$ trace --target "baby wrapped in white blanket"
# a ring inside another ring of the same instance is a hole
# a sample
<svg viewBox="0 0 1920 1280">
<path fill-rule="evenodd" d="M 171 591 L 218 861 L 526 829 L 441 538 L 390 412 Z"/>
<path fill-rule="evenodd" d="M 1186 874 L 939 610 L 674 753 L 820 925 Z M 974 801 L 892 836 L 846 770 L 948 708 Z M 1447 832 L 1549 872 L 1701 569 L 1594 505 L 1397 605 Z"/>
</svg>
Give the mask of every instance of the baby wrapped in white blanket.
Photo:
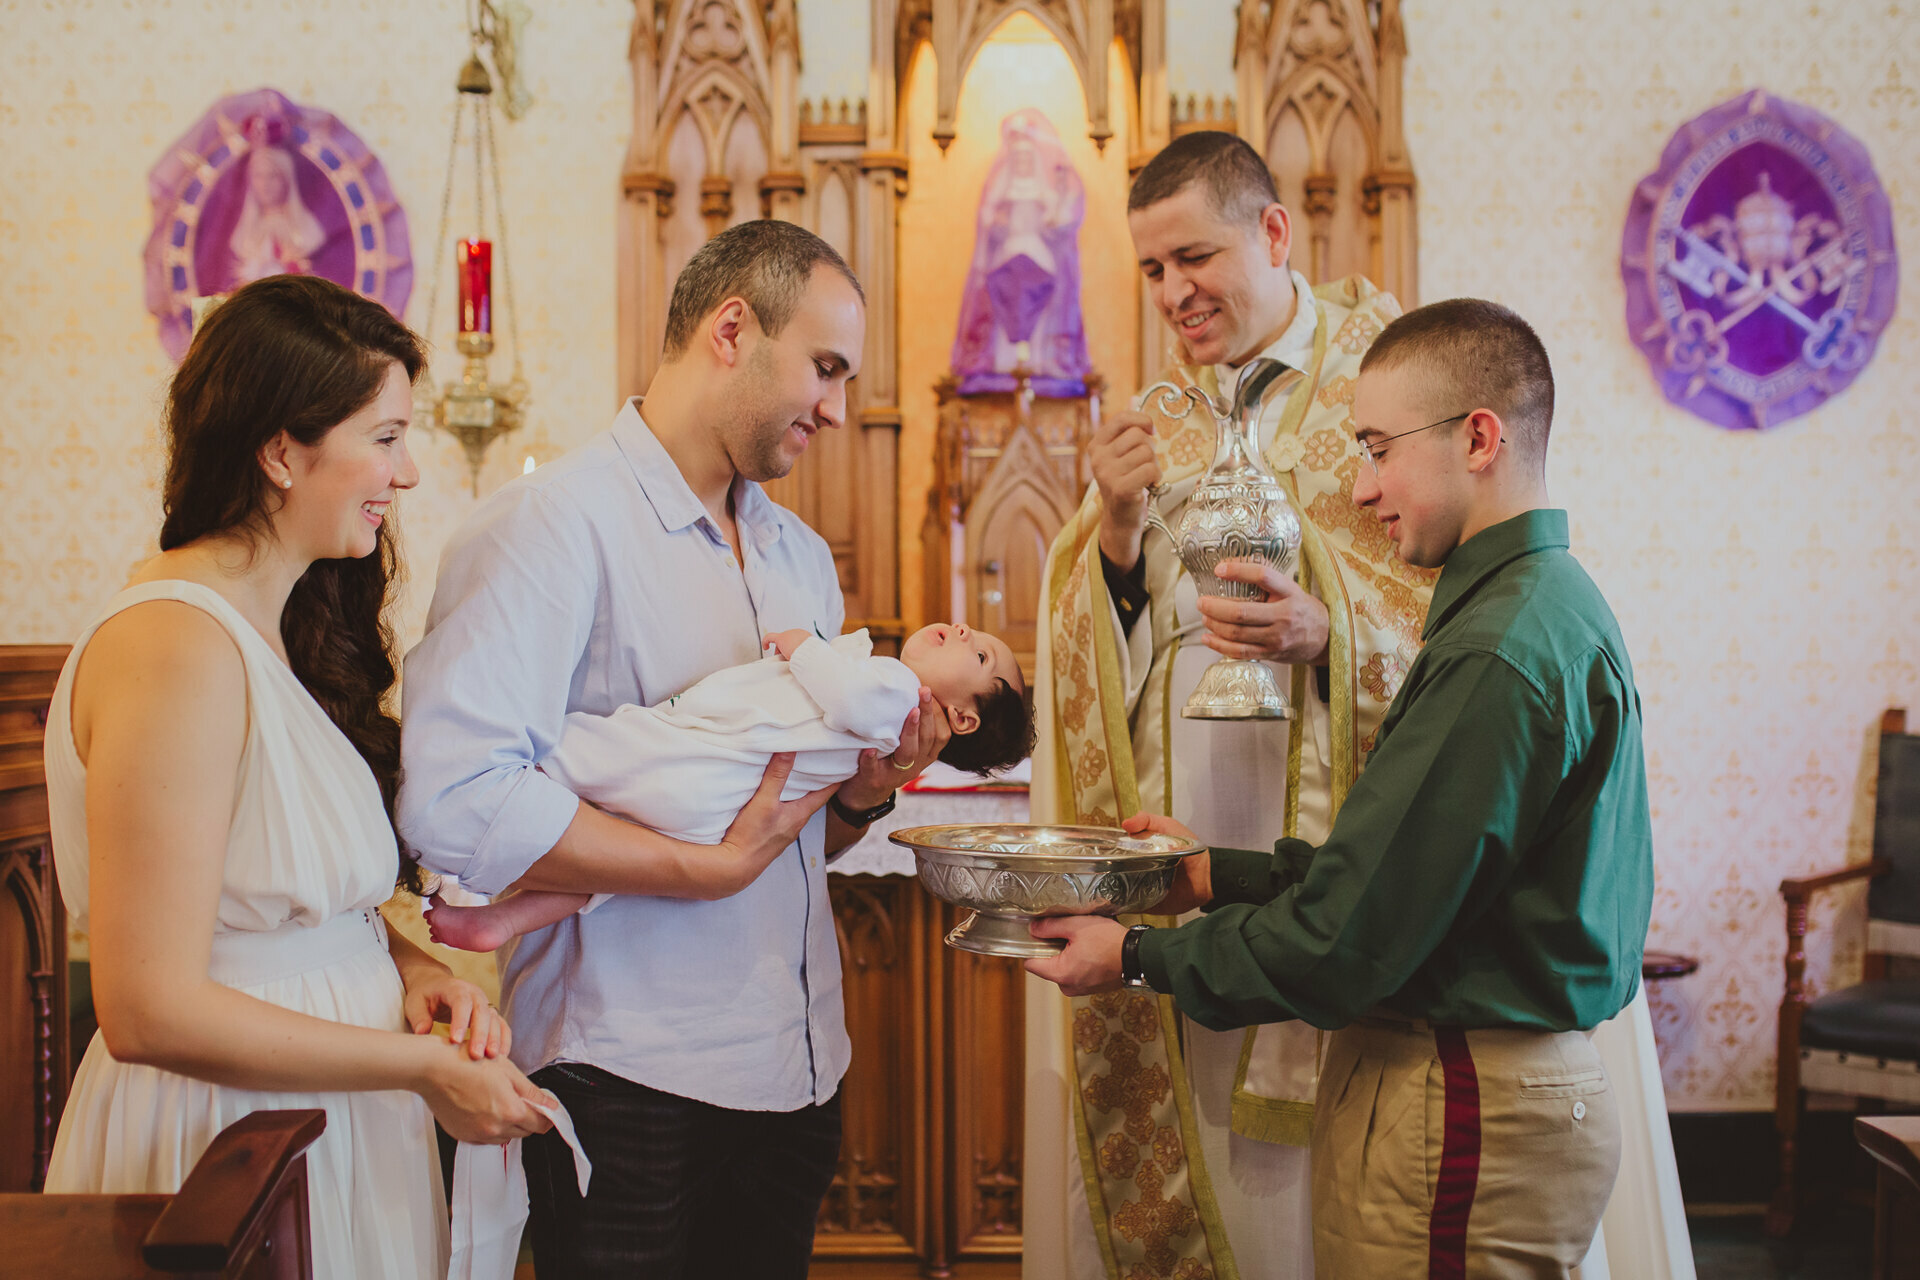
<svg viewBox="0 0 1920 1280">
<path fill-rule="evenodd" d="M 559 742 L 539 767 L 581 798 L 671 836 L 701 845 L 719 843 L 732 819 L 758 788 L 771 754 L 798 752 L 781 798 L 791 800 L 854 775 L 863 749 L 897 750 L 903 721 L 918 703 L 921 680 L 902 660 L 873 656 L 868 632 L 862 629 L 829 641 L 808 637 L 785 662 L 775 656 L 714 672 L 681 694 L 653 707 L 623 706 L 607 716 L 569 714 Z"/>
<path fill-rule="evenodd" d="M 1016 658 L 1002 640 L 957 624 L 934 624 L 909 636 L 898 659 L 875 655 L 864 628 L 829 641 L 797 630 L 768 637 L 771 653 L 759 661 L 716 671 L 677 696 L 651 707 L 624 705 L 609 715 L 569 714 L 556 747 L 540 763 L 540 768 L 589 803 L 691 844 L 719 844 L 737 813 L 755 793 L 774 753 L 798 753 L 781 798 L 792 800 L 855 775 L 864 750 L 896 751 L 904 722 L 926 687 L 954 732 L 940 758 L 957 767 L 983 773 L 1015 763 L 1031 749 L 1031 719 Z M 468 950 L 492 950 L 511 938 L 598 905 L 606 896 L 523 890 L 485 906 L 449 906 L 435 897 L 428 918 L 434 940 Z"/>
</svg>

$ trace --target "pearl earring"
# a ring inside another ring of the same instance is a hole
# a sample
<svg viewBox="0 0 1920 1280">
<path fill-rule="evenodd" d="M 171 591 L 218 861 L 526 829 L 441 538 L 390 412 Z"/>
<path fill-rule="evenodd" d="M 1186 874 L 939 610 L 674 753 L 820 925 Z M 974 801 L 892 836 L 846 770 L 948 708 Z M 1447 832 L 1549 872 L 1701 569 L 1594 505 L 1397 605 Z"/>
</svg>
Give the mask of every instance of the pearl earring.
<svg viewBox="0 0 1920 1280">
<path fill-rule="evenodd" d="M 292 485 L 291 478 L 287 479 L 281 479 L 280 484 L 283 489 L 290 489 Z"/>
</svg>

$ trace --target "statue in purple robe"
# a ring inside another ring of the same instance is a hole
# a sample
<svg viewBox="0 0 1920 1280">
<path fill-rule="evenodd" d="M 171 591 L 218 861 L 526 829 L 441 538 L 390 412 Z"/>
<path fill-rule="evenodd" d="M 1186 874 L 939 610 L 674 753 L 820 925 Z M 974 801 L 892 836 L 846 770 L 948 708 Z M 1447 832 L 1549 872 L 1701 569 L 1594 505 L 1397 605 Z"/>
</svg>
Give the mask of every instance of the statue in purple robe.
<svg viewBox="0 0 1920 1280">
<path fill-rule="evenodd" d="M 1024 365 L 1039 396 L 1083 396 L 1090 365 L 1081 313 L 1078 235 L 1085 213 L 1084 186 L 1046 116 L 1035 108 L 1011 112 L 1001 123 L 1001 146 L 988 172 L 978 208 L 976 238 L 952 353 L 952 364 L 961 394 L 1015 389 L 1014 368 Z"/>
</svg>

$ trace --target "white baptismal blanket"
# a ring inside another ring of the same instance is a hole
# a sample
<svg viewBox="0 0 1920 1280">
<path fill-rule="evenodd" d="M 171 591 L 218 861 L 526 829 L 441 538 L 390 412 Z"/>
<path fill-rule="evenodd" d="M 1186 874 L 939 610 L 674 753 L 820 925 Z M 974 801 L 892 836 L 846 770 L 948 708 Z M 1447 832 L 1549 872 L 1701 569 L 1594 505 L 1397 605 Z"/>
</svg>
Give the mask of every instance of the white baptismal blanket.
<svg viewBox="0 0 1920 1280">
<path fill-rule="evenodd" d="M 920 680 L 897 659 L 873 656 L 869 634 L 862 629 L 831 640 L 807 639 L 788 661 L 774 657 L 717 671 L 664 703 L 651 707 L 625 705 L 607 715 L 568 714 L 561 739 L 539 768 L 588 802 L 668 835 L 694 843 L 715 844 L 759 785 L 772 754 L 798 752 L 782 797 L 791 800 L 854 775 L 863 749 L 896 750 L 903 721 L 918 702 Z"/>
</svg>

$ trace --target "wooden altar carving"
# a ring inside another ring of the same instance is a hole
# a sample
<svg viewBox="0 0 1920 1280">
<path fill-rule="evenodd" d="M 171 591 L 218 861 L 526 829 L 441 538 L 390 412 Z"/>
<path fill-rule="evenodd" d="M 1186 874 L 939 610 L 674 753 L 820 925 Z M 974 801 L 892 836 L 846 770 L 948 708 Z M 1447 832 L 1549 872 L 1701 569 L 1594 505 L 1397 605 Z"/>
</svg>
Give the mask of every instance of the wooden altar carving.
<svg viewBox="0 0 1920 1280">
<path fill-rule="evenodd" d="M 937 388 L 939 420 L 924 536 L 925 620 L 961 619 L 1005 638 L 1031 677 L 1041 578 L 1047 547 L 1078 503 L 1089 480 L 1083 451 L 1099 415 L 1100 378 L 1093 376 L 1085 399 L 1036 398 L 1028 391 L 958 395 L 949 377 Z M 961 89 L 968 69 L 993 32 L 1014 12 L 1028 13 L 1057 40 L 1082 84 L 1090 137 L 1102 148 L 1114 135 L 1115 112 L 1125 116 L 1131 161 L 1143 163 L 1166 142 L 1169 116 L 1165 85 L 1163 0 L 900 0 L 900 36 L 894 47 L 895 78 L 904 78 L 918 43 L 930 41 L 934 55 L 936 115 L 931 132 L 943 149 L 952 141 Z M 1124 102 L 1111 103 L 1107 60 L 1116 40 L 1124 50 L 1131 94 Z"/>
<path fill-rule="evenodd" d="M 947 1134 L 936 1150 L 936 1165 L 943 1170 L 948 1195 L 938 1214 L 948 1257 L 1020 1257 L 1023 1225 L 1025 969 L 1017 962 L 943 947 L 937 985 L 929 1002 L 939 1053 L 932 1058 L 934 1097 L 946 1100 Z M 914 888 L 934 922 L 933 938 L 942 938 L 969 913 L 931 898 L 915 882 Z"/>
<path fill-rule="evenodd" d="M 37 1191 L 43 1184 L 71 1073 L 67 1027 L 67 924 L 54 876 L 42 751 L 48 706 L 67 646 L 0 646 L 0 1192 Z"/>
<path fill-rule="evenodd" d="M 1036 398 L 1022 377 L 1019 391 L 959 395 L 950 375 L 938 387 L 940 421 L 924 538 L 928 616 L 960 620 L 999 635 L 1014 651 L 1032 681 L 1043 569 L 1049 545 L 1077 506 L 1091 479 L 1084 451 L 1100 415 L 1101 378 L 1090 374 L 1085 398 Z"/>
<path fill-rule="evenodd" d="M 1106 54 L 1116 36 L 1116 0 L 923 0 L 931 8 L 928 35 L 934 50 L 937 77 L 936 116 L 931 133 L 943 150 L 953 141 L 960 90 L 971 62 L 992 33 L 1014 11 L 1028 12 L 1055 37 L 1076 69 L 1084 91 L 1091 138 L 1102 148 L 1112 136 Z M 1138 9 L 1130 6 L 1122 9 L 1122 18 L 1132 18 L 1132 45 L 1137 66 Z M 912 0 L 907 0 L 902 9 L 917 9 Z"/>
<path fill-rule="evenodd" d="M 1235 55 L 1238 132 L 1265 156 L 1295 221 L 1295 267 L 1316 283 L 1362 273 L 1412 307 L 1417 299 L 1415 184 L 1404 132 L 1402 85 L 1406 48 L 1400 0 L 1240 0 Z"/>
<path fill-rule="evenodd" d="M 904 162 L 895 163 L 887 111 L 808 110 L 804 127 L 798 91 L 799 40 L 795 0 L 637 0 L 629 48 L 634 96 L 633 128 L 623 170 L 617 253 L 620 390 L 623 396 L 641 394 L 658 364 L 672 286 L 679 269 L 706 240 L 730 224 L 757 217 L 778 217 L 813 229 L 845 257 L 868 291 L 868 336 L 860 377 L 850 386 L 846 429 L 820 435 L 791 477 L 767 486 L 775 500 L 801 514 L 832 546 L 852 626 L 868 625 L 885 647 L 901 634 L 896 560 L 898 411 L 893 375 L 893 207 Z"/>
<path fill-rule="evenodd" d="M 855 1055 L 842 1087 L 844 1133 L 840 1165 L 818 1222 L 815 1256 L 858 1261 L 916 1260 L 925 1275 L 946 1277 L 961 1258 L 1018 1258 L 1021 1248 L 1021 1167 L 1023 1155 L 1024 971 L 1016 962 L 961 953 L 943 945 L 944 935 L 959 923 L 960 911 L 928 895 L 911 876 L 834 876 L 831 889 L 843 965 L 847 1019 Z"/>
<path fill-rule="evenodd" d="M 790 172 L 798 133 L 793 91 L 798 50 L 791 0 L 783 2 L 778 20 L 754 0 L 638 0 L 628 48 L 634 87 L 633 126 L 623 167 L 623 204 L 619 227 L 619 375 L 622 394 L 640 394 L 658 363 L 672 278 L 700 244 L 733 222 L 760 215 L 761 179 L 774 175 L 783 217 L 792 213 L 791 184 L 775 160 L 785 158 Z M 777 118 L 770 99 L 776 83 L 786 86 L 787 110 Z"/>
<path fill-rule="evenodd" d="M 929 968 L 942 944 L 932 935 L 917 884 L 903 877 L 835 876 L 829 883 L 843 966 L 847 1020 L 855 1052 L 842 1088 L 843 1132 L 840 1166 L 821 1212 L 815 1253 L 846 1258 L 926 1257 L 931 1239 L 926 1204 L 938 1189 L 925 1155 L 931 1126 L 940 1113 L 934 1095 L 922 1085 L 928 1070 L 931 1012 L 924 997 Z"/>
</svg>

